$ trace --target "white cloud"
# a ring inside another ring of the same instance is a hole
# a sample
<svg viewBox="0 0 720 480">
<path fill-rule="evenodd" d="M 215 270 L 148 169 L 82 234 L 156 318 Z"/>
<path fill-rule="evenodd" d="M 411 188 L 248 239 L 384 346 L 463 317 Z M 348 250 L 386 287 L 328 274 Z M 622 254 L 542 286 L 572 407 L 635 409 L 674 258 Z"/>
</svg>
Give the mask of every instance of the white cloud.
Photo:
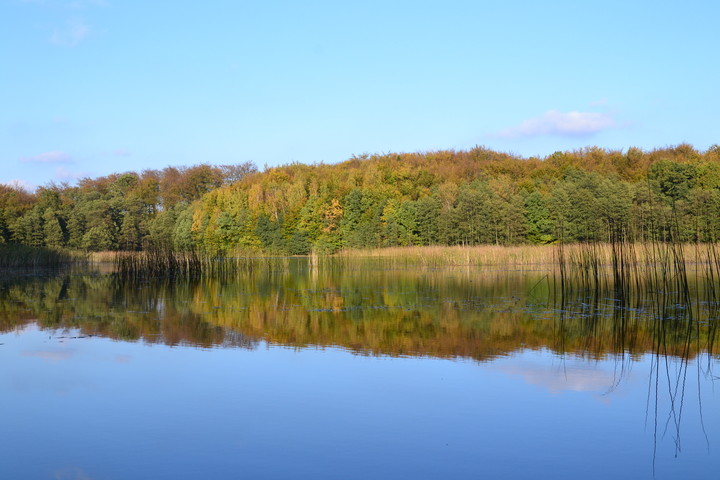
<svg viewBox="0 0 720 480">
<path fill-rule="evenodd" d="M 510 138 L 528 137 L 544 135 L 573 136 L 588 136 L 617 126 L 615 121 L 609 114 L 590 112 L 562 112 L 555 110 L 551 110 L 540 116 L 529 119 L 516 126 L 501 130 L 495 136 Z"/>
<path fill-rule="evenodd" d="M 19 160 L 26 163 L 72 163 L 72 158 L 69 154 L 59 151 L 51 151 L 32 156 L 23 157 Z"/>
<path fill-rule="evenodd" d="M 50 37 L 50 42 L 55 45 L 65 47 L 73 47 L 79 45 L 90 33 L 90 27 L 85 22 L 80 19 L 71 19 L 64 26 L 55 30 Z"/>
<path fill-rule="evenodd" d="M 123 148 L 119 148 L 112 151 L 112 155 L 122 157 L 131 156 L 131 152 L 128 150 Z"/>
</svg>

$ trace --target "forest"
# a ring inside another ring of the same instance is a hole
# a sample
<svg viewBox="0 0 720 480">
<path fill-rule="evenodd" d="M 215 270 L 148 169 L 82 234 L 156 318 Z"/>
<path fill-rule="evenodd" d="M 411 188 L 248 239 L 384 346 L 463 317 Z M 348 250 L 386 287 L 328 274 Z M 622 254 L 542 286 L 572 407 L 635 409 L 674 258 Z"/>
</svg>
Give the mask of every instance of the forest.
<svg viewBox="0 0 720 480">
<path fill-rule="evenodd" d="M 292 164 L 260 170 L 252 163 L 217 166 L 207 164 L 112 174 L 104 177 L 80 179 L 76 185 L 49 184 L 30 193 L 14 186 L 0 185 L 0 243 L 88 251 L 137 251 L 154 248 L 201 252 L 213 255 L 243 254 L 294 255 L 334 253 L 344 249 L 436 245 L 514 245 L 565 242 L 604 241 L 620 238 L 628 241 L 669 240 L 687 242 L 715 242 L 720 236 L 720 145 L 702 152 L 687 144 L 645 151 L 634 147 L 622 152 L 595 147 L 528 158 L 478 147 L 465 151 L 442 151 L 356 156 L 338 164 Z"/>
</svg>

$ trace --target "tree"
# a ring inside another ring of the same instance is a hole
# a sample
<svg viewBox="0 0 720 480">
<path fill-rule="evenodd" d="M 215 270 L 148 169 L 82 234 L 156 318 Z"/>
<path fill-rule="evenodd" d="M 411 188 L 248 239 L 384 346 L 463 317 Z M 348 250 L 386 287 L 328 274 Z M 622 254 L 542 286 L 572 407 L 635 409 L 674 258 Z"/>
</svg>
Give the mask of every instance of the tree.
<svg viewBox="0 0 720 480">
<path fill-rule="evenodd" d="M 58 248 L 66 246 L 66 235 L 59 217 L 52 210 L 47 209 L 43 215 L 43 230 L 44 242 L 46 246 Z"/>
<path fill-rule="evenodd" d="M 231 165 L 221 165 L 220 168 L 223 184 L 228 185 L 239 181 L 249 175 L 257 172 L 257 167 L 252 161 L 239 164 Z"/>
<path fill-rule="evenodd" d="M 673 203 L 681 199 L 686 199 L 691 189 L 695 186 L 697 179 L 697 169 L 693 164 L 678 163 L 673 161 L 663 160 L 653 164 L 648 175 L 648 180 L 657 193 L 668 199 Z"/>
<path fill-rule="evenodd" d="M 256 232 L 262 243 L 262 246 L 268 251 L 276 253 L 281 253 L 285 252 L 285 243 L 282 234 L 282 218 L 277 222 L 270 219 L 269 216 L 263 213 L 258 218 L 257 223 Z"/>
<path fill-rule="evenodd" d="M 540 192 L 536 191 L 527 195 L 524 204 L 524 210 L 526 221 L 528 226 L 527 237 L 530 242 L 542 244 L 551 243 L 555 238 L 553 234 L 553 223 L 551 219 L 551 214 L 544 196 Z"/>
<path fill-rule="evenodd" d="M 45 246 L 44 223 L 40 207 L 36 206 L 17 219 L 11 229 L 13 238 L 15 242 L 34 247 L 41 247 Z"/>
<path fill-rule="evenodd" d="M 116 246 L 113 236 L 112 228 L 104 227 L 97 225 L 88 230 L 83 237 L 82 248 L 89 251 L 105 251 L 114 249 Z"/>
<path fill-rule="evenodd" d="M 434 195 L 432 196 L 423 196 L 416 201 L 415 210 L 416 227 L 417 231 L 417 238 L 420 245 L 430 245 L 440 243 L 440 229 L 441 201 Z"/>
</svg>

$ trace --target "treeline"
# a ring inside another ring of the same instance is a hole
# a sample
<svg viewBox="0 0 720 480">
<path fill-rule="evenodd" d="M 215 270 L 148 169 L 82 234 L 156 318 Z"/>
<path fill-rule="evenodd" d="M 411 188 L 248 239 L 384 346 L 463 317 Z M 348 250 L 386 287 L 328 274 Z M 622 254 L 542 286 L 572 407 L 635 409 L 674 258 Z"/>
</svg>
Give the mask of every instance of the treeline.
<svg viewBox="0 0 720 480">
<path fill-rule="evenodd" d="M 66 248 L 89 251 L 120 250 L 133 251 L 162 243 L 172 237 L 178 220 L 187 220 L 194 202 L 210 191 L 235 182 L 258 170 L 252 163 L 235 165 L 212 166 L 204 164 L 186 168 L 168 167 L 162 170 L 146 170 L 138 174 L 133 172 L 111 175 L 95 179 L 85 178 L 78 181 L 76 186 L 51 184 L 40 188 L 32 194 L 19 188 L 0 184 L 0 243 L 13 243 L 36 247 Z"/>
<path fill-rule="evenodd" d="M 625 152 L 591 148 L 570 152 L 557 152 L 545 158 L 523 158 L 478 147 L 468 151 L 445 151 L 407 154 L 365 155 L 337 164 L 293 164 L 259 171 L 251 164 L 217 167 L 206 165 L 112 175 L 78 182 L 77 186 L 49 185 L 32 194 L 7 186 L 0 187 L 0 241 L 37 246 L 64 247 L 87 250 L 138 250 L 151 247 L 171 247 L 177 250 L 198 250 L 212 254 L 245 251 L 281 254 L 327 253 L 346 248 L 373 248 L 385 246 L 511 244 L 604 240 L 620 237 L 632 241 L 671 239 L 681 241 L 716 241 L 720 236 L 720 147 L 714 146 L 702 153 L 684 144 L 650 151 L 631 148 Z"/>
</svg>

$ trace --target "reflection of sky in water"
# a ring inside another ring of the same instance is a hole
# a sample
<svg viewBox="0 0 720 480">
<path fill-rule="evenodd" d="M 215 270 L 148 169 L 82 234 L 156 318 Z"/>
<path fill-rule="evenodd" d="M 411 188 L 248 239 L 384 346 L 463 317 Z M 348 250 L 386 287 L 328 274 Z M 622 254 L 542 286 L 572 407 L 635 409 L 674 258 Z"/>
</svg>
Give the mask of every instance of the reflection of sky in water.
<svg viewBox="0 0 720 480">
<path fill-rule="evenodd" d="M 59 468 L 53 472 L 52 478 L 55 480 L 94 480 L 99 477 L 94 478 L 90 476 L 79 467 L 65 467 Z"/>
<path fill-rule="evenodd" d="M 578 392 L 602 392 L 608 390 L 615 382 L 614 372 L 601 370 L 584 365 L 552 366 L 546 366 L 531 364 L 516 364 L 498 368 L 498 371 L 511 375 L 520 375 L 527 383 L 545 388 L 554 393 L 560 393 L 567 390 Z"/>
<path fill-rule="evenodd" d="M 614 390 L 618 382 L 628 382 L 637 380 L 632 375 L 631 369 L 621 371 L 617 362 L 609 361 L 583 361 L 573 356 L 563 357 L 546 352 L 540 354 L 526 352 L 522 356 L 522 360 L 514 360 L 508 364 L 502 359 L 496 360 L 490 368 L 508 375 L 521 377 L 527 384 L 541 387 L 554 394 L 561 394 L 565 392 L 589 392 L 605 396 L 609 392 Z"/>
<path fill-rule="evenodd" d="M 29 328 L 23 332 L 0 335 L 0 395 L 3 407 L 3 478 L 117 479 L 278 478 L 532 478 L 652 478 L 653 416 L 646 425 L 650 357 L 641 357 L 618 382 L 618 364 L 615 360 L 589 361 L 529 349 L 486 363 L 462 360 L 358 356 L 338 348 L 302 349 L 262 345 L 256 349 L 205 349 L 123 342 L 100 338 L 72 338 L 73 332 L 56 333 Z M 660 390 L 660 429 L 656 478 L 707 478 L 707 473 L 720 471 L 720 456 L 709 454 L 700 427 L 695 364 L 690 366 L 681 430 L 683 451 L 675 459 L 672 428 L 662 437 L 668 409 L 664 386 Z M 700 383 L 706 425 L 712 444 L 720 439 L 718 399 L 709 381 Z"/>
<path fill-rule="evenodd" d="M 74 355 L 74 351 L 62 350 L 38 350 L 34 351 L 28 351 L 22 352 L 22 356 L 34 357 L 38 358 L 52 362 L 56 362 L 69 359 Z"/>
</svg>

